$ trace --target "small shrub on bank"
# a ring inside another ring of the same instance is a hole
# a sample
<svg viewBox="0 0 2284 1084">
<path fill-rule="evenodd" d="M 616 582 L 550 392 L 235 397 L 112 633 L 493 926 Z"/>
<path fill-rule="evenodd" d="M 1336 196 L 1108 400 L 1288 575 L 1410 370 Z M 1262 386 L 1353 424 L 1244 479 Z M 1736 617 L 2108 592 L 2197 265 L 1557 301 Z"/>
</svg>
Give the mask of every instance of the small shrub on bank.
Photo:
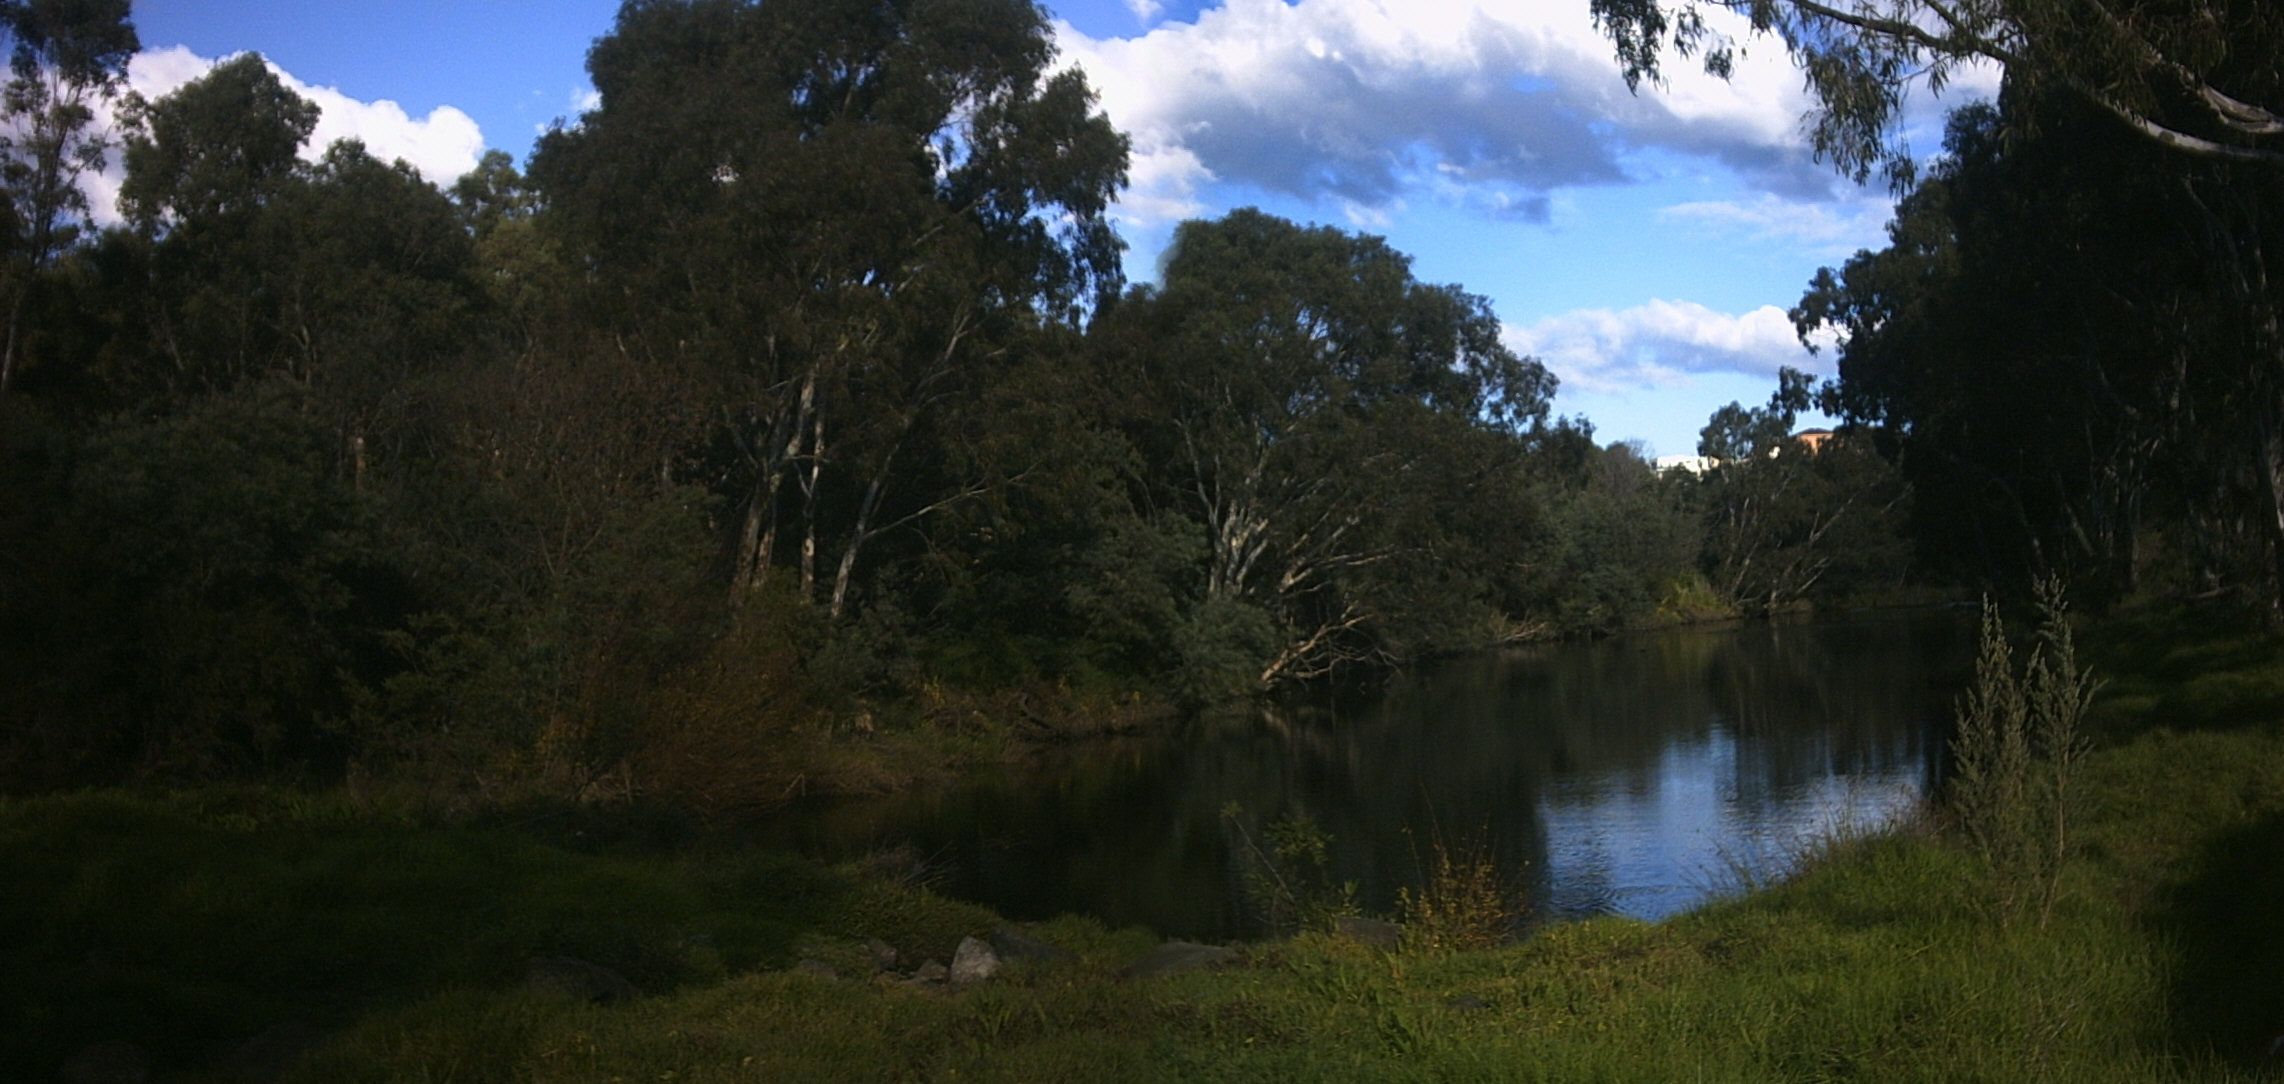
<svg viewBox="0 0 2284 1084">
<path fill-rule="evenodd" d="M 1432 855 L 1423 870 L 1422 882 L 1417 888 L 1406 886 L 1398 890 L 1398 907 L 1407 945 L 1436 951 L 1482 949 L 1502 943 L 1514 937 L 1516 926 L 1527 911 L 1521 892 L 1507 872 L 1500 869 L 1485 838 L 1454 848 L 1438 835 L 1432 844 Z"/>
<path fill-rule="evenodd" d="M 2089 749 L 2082 727 L 2095 688 L 2090 676 L 2079 670 L 2060 583 L 2046 580 L 2038 589 L 2041 622 L 2030 658 L 2018 676 L 1997 608 L 1985 601 L 1975 681 L 1960 704 L 1949 803 L 1960 828 L 1989 867 L 1998 910 L 2004 918 L 2034 909 L 2042 925 L 2051 917 L 2068 852 L 2076 766 Z"/>
<path fill-rule="evenodd" d="M 1329 861 L 1330 837 L 1305 813 L 1292 813 L 1257 827 L 1249 827 L 1250 819 L 1239 804 L 1233 801 L 1222 809 L 1222 822 L 1233 838 L 1232 853 L 1239 865 L 1247 902 L 1270 933 L 1282 935 L 1305 929 L 1328 928 L 1337 917 L 1359 914 L 1354 882 L 1333 882 Z"/>
</svg>

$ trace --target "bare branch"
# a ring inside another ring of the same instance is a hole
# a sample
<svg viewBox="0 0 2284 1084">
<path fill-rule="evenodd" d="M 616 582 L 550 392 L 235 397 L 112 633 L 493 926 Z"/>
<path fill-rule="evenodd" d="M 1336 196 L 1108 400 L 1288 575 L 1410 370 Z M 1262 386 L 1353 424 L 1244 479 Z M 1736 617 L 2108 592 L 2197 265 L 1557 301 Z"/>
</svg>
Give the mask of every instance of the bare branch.
<svg viewBox="0 0 2284 1084">
<path fill-rule="evenodd" d="M 2284 152 L 2261 148 L 2224 143 L 2186 133 L 2159 123 L 2103 94 L 2081 85 L 2071 84 L 2071 88 L 2089 101 L 2110 113 L 2144 136 L 2170 149 L 2209 159 L 2267 165 L 2284 165 Z"/>
</svg>

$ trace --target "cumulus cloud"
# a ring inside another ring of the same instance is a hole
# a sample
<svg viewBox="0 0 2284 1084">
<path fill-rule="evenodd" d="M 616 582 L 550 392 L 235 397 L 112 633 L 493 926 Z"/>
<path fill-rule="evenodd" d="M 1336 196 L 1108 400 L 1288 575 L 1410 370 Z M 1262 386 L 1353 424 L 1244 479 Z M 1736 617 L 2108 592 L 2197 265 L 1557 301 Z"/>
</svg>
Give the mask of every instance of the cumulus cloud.
<svg viewBox="0 0 2284 1084">
<path fill-rule="evenodd" d="M 433 183 L 447 184 L 475 167 L 486 145 L 476 122 L 456 107 L 441 106 L 416 119 L 394 100 L 362 101 L 331 87 L 311 86 L 272 64 L 268 67 L 290 90 L 320 107 L 320 118 L 301 155 L 315 161 L 336 141 L 347 138 L 361 139 L 369 153 L 384 161 L 402 159 Z M 181 46 L 140 53 L 129 63 L 129 87 L 153 101 L 206 74 L 219 60 L 200 57 Z M 98 221 L 117 222 L 116 195 L 121 178 L 116 154 L 113 169 L 86 182 Z"/>
<path fill-rule="evenodd" d="M 1798 124 L 1810 104 L 1781 46 L 1763 42 L 1740 57 L 1732 80 L 1713 79 L 1685 62 L 1672 66 L 1669 85 L 1631 95 L 1620 78 L 1608 44 L 1577 0 L 1231 0 L 1189 22 L 1167 22 L 1138 37 L 1095 40 L 1064 23 L 1056 27 L 1064 62 L 1084 69 L 1112 120 L 1134 137 L 1134 185 L 1123 212 L 1138 222 L 1196 207 L 1200 187 L 1221 180 L 1341 206 L 1386 206 L 1415 191 L 1505 210 L 1509 217 L 1545 219 L 1550 191 L 1566 186 L 1623 183 L 1638 152 L 1663 151 L 1718 160 L 1759 189 L 1794 199 L 1828 198 L 1838 190 L 1829 170 L 1812 163 Z M 1707 19 L 1736 21 L 1716 8 Z"/>
<path fill-rule="evenodd" d="M 1723 314 L 1695 302 L 1655 300 L 1623 310 L 1592 309 L 1554 316 L 1527 327 L 1510 325 L 1505 329 L 1508 342 L 1515 350 L 1538 357 L 1570 390 L 1599 393 L 1674 387 L 1688 383 L 1692 374 L 1730 372 L 1773 378 L 1782 366 L 1820 373 L 1830 368 L 1830 351 L 1813 356 L 1801 345 L 1785 311 L 1771 304 L 1740 315 Z"/>
</svg>

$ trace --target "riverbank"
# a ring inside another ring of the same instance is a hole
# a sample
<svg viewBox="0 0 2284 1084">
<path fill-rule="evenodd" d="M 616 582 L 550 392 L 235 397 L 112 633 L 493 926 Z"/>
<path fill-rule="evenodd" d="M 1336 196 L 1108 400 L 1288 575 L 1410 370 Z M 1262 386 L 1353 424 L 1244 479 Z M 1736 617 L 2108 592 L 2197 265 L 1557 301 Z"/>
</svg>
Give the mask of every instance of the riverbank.
<svg viewBox="0 0 2284 1084">
<path fill-rule="evenodd" d="M 1473 952 L 1391 951 L 1320 934 L 1247 947 L 1222 967 L 1146 979 L 1123 974 L 1154 948 L 1148 934 L 1066 917 L 1026 931 L 1070 957 L 1017 963 L 963 990 L 871 976 L 871 939 L 896 950 L 898 976 L 1002 925 L 993 915 L 931 895 L 893 861 L 836 868 L 737 849 L 684 816 L 556 808 L 459 818 L 349 795 L 208 791 L 170 796 L 104 793 L 0 803 L 0 865 L 11 872 L 0 923 L 31 935 L 0 966 L 0 1064 L 29 1067 L 31 1080 L 103 1043 L 132 1043 L 164 1079 L 219 1079 L 270 1054 L 298 1080 L 678 1080 L 877 1079 L 2249 1080 L 2284 1013 L 2284 931 L 2284 641 L 2191 616 L 2122 619 L 2087 634 L 2089 660 L 2106 680 L 2066 890 L 2049 923 L 1993 918 L 1978 863 L 1927 827 L 1825 847 L 1791 881 L 1657 925 L 1610 919 L 1555 926 L 1520 944 Z M 533 958 L 572 958 L 621 975 L 644 995 L 613 1005 L 566 999 L 528 981 Z"/>
</svg>

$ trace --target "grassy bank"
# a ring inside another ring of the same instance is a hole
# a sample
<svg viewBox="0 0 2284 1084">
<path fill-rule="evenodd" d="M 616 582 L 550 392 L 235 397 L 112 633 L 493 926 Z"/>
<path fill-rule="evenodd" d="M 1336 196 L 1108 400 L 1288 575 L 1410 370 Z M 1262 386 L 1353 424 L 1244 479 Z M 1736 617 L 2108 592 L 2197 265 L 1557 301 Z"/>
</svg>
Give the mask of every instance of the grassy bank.
<svg viewBox="0 0 2284 1084">
<path fill-rule="evenodd" d="M 960 936 L 991 930 L 993 916 L 874 874 L 742 851 L 676 818 L 541 810 L 474 820 L 272 792 L 77 796 L 0 804 L 0 919 L 27 948 L 0 959 L 0 1061 L 41 1080 L 88 1043 L 124 1039 L 177 1079 L 221 1079 L 247 1039 L 293 1021 L 315 1036 L 293 1079 L 505 1081 L 908 1079 L 1103 1080 L 2252 1080 L 2284 1010 L 2284 641 L 2206 620 L 2168 617 L 2116 621 L 2088 636 L 2089 659 L 2108 680 L 2063 894 L 2050 920 L 1997 918 L 1980 863 L 1929 828 L 1828 847 L 1790 882 L 1659 925 L 1604 920 L 1553 927 L 1520 944 L 1476 952 L 1384 951 L 1320 935 L 1246 948 L 1235 965 L 1156 979 L 1120 975 L 1153 947 L 1150 936 L 1065 918 L 1031 931 L 1076 957 L 1018 965 L 959 992 L 868 978 L 863 939 L 884 939 L 906 960 L 949 959 Z M 554 999 L 523 984 L 526 959 L 570 955 L 619 971 L 646 996 L 609 1006 Z M 839 979 L 792 969 L 803 958 L 830 963 Z"/>
</svg>

